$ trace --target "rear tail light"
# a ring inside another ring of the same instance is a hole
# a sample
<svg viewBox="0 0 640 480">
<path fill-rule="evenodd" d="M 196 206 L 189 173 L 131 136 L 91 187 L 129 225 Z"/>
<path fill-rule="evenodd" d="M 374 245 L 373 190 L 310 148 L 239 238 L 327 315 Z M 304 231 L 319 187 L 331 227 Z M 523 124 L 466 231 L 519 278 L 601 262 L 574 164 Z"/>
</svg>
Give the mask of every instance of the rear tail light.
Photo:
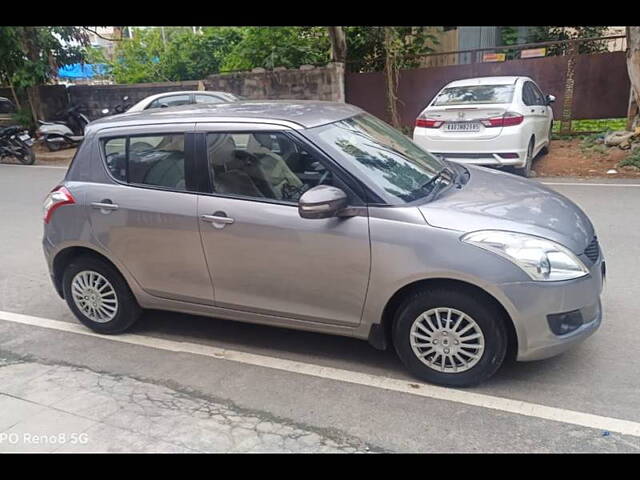
<svg viewBox="0 0 640 480">
<path fill-rule="evenodd" d="M 506 112 L 503 116 L 499 117 L 495 117 L 481 120 L 481 123 L 486 127 L 502 127 L 519 125 L 523 122 L 524 116 L 518 113 L 512 112 Z"/>
<path fill-rule="evenodd" d="M 74 198 L 65 186 L 56 186 L 47 196 L 44 202 L 44 222 L 48 224 L 54 211 L 61 206 L 76 203 Z"/>
<path fill-rule="evenodd" d="M 443 121 L 425 118 L 418 117 L 416 120 L 415 125 L 416 127 L 429 128 L 438 128 L 444 123 Z"/>
</svg>

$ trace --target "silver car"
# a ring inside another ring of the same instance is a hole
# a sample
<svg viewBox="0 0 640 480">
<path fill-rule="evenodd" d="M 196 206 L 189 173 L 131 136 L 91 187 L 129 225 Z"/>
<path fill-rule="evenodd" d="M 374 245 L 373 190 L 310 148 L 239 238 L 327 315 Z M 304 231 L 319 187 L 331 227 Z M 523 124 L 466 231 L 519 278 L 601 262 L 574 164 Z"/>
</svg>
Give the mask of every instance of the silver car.
<svg viewBox="0 0 640 480">
<path fill-rule="evenodd" d="M 116 116 L 92 122 L 62 184 L 49 193 L 44 206 L 44 251 L 55 288 L 81 322 L 98 333 L 113 334 L 128 330 L 144 309 L 158 309 L 367 339 L 376 349 L 394 348 L 411 374 L 439 385 L 468 386 L 493 376 L 508 355 L 524 362 L 556 355 L 586 338 L 600 326 L 602 315 L 600 296 L 606 268 L 592 223 L 576 204 L 538 183 L 503 172 L 438 160 L 382 121 L 353 106 L 341 103 L 290 101 L 247 101 L 209 106 L 181 106 Z"/>
</svg>

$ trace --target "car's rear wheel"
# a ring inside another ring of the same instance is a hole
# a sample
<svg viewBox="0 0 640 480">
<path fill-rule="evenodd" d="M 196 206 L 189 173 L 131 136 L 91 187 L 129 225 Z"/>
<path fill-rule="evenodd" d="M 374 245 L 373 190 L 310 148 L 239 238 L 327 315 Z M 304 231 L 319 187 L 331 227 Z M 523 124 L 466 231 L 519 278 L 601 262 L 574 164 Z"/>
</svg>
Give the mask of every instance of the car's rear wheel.
<svg viewBox="0 0 640 480">
<path fill-rule="evenodd" d="M 504 314 L 493 304 L 467 292 L 450 289 L 428 289 L 413 292 L 405 299 L 396 312 L 393 334 L 393 339 L 396 350 L 403 363 L 412 374 L 419 378 L 438 385 L 460 387 L 475 385 L 491 377 L 499 368 L 503 362 L 507 351 L 507 335 Z"/>
<path fill-rule="evenodd" d="M 543 155 L 547 155 L 550 151 L 551 145 L 551 141 L 553 129 L 553 122 L 551 122 L 551 123 L 548 134 L 548 142 L 546 146 L 542 148 L 541 152 Z"/>
<path fill-rule="evenodd" d="M 68 305 L 77 318 L 86 326 L 99 333 L 110 334 L 121 333 L 130 327 L 140 316 L 141 310 L 136 301 L 124 278 L 113 266 L 98 258 L 90 256 L 81 256 L 70 263 L 65 270 L 63 278 L 63 292 Z"/>
<path fill-rule="evenodd" d="M 533 160 L 534 140 L 533 137 L 530 141 L 527 149 L 525 165 L 521 167 L 514 168 L 514 173 L 524 177 L 529 177 L 531 174 Z"/>
</svg>

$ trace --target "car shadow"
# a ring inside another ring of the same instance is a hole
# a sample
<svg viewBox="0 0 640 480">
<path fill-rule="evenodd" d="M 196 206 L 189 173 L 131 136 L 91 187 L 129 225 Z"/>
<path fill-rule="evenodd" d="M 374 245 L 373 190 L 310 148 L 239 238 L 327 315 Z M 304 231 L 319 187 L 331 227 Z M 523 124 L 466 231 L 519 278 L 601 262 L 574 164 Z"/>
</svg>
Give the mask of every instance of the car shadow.
<svg viewBox="0 0 640 480">
<path fill-rule="evenodd" d="M 163 311 L 147 310 L 130 331 L 133 333 L 168 339 L 202 344 L 328 366 L 406 380 L 415 380 L 405 369 L 392 348 L 382 351 L 377 350 L 364 341 L 352 338 L 206 317 Z M 518 362 L 508 359 L 494 376 L 480 385 L 471 389 L 490 393 L 494 389 L 501 390 L 513 385 L 531 382 L 537 384 L 569 367 L 564 354 L 553 358 L 532 362 Z"/>
</svg>

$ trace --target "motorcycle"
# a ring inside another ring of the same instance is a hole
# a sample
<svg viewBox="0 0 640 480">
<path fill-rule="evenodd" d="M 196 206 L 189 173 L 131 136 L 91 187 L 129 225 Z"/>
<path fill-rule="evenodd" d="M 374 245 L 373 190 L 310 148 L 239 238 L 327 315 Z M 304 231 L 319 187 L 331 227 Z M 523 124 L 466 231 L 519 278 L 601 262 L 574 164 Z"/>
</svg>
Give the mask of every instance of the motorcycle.
<svg viewBox="0 0 640 480">
<path fill-rule="evenodd" d="M 27 130 L 20 126 L 15 126 L 0 127 L 0 159 L 7 157 L 16 157 L 23 165 L 31 165 L 35 162 L 36 158 L 35 154 L 32 149 L 34 142 Z"/>
<path fill-rule="evenodd" d="M 79 111 L 82 106 L 71 106 L 55 115 L 59 118 L 66 118 L 66 121 L 55 121 L 53 122 L 39 121 L 40 126 L 36 133 L 37 137 L 43 140 L 49 151 L 57 151 L 66 146 L 77 146 L 84 140 L 84 130 L 89 121 L 88 117 Z"/>
<path fill-rule="evenodd" d="M 118 114 L 126 112 L 132 105 L 128 102 L 129 98 L 128 96 L 124 96 L 121 103 L 115 106 L 113 110 L 115 114 Z M 110 111 L 110 109 L 106 108 L 100 112 L 104 115 L 109 115 Z"/>
</svg>

